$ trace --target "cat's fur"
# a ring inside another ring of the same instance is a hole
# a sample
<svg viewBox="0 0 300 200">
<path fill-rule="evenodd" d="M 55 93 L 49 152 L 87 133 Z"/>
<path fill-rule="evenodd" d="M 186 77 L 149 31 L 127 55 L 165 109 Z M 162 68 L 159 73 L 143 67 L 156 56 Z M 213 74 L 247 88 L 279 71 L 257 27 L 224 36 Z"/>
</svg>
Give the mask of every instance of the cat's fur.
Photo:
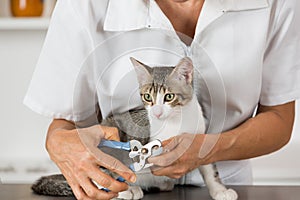
<svg viewBox="0 0 300 200">
<path fill-rule="evenodd" d="M 131 60 L 136 72 L 140 87 L 140 94 L 146 109 L 131 111 L 126 113 L 115 115 L 102 121 L 101 125 L 118 127 L 120 131 L 121 141 L 127 141 L 133 139 L 138 139 L 144 144 L 155 139 L 164 140 L 183 133 L 205 133 L 205 125 L 201 108 L 193 91 L 192 83 L 193 77 L 193 66 L 190 58 L 184 58 L 174 67 L 150 67 L 132 58 Z M 127 191 L 119 193 L 119 198 L 126 199 L 139 199 L 143 197 L 143 193 L 142 189 L 148 191 L 152 188 L 157 188 L 161 191 L 168 191 L 172 190 L 175 184 L 175 180 L 167 177 L 151 175 L 151 170 L 147 169 L 137 173 L 137 182 L 131 185 Z M 237 199 L 237 195 L 235 191 L 231 189 L 226 189 L 219 179 L 218 172 L 214 164 L 210 164 L 198 167 L 212 198 L 218 200 L 233 200 Z M 72 195 L 71 189 L 61 175 L 60 181 L 57 176 L 43 177 L 31 187 L 34 191 L 41 194 L 60 195 Z M 102 150 L 118 158 L 123 157 L 123 162 L 126 155 L 122 156 L 120 152 L 109 149 Z"/>
</svg>

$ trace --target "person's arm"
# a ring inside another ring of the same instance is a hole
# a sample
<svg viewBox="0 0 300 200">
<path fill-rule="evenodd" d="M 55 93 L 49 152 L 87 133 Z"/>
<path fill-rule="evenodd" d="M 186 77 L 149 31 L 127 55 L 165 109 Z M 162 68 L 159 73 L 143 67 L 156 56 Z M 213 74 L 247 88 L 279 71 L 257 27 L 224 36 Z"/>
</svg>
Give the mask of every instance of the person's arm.
<svg viewBox="0 0 300 200">
<path fill-rule="evenodd" d="M 255 117 L 248 120 L 244 123 L 238 127 L 230 131 L 223 133 L 218 141 L 212 161 L 229 160 L 235 160 L 251 158 L 271 153 L 279 149 L 289 142 L 292 133 L 295 111 L 295 102 L 291 102 L 283 105 L 273 106 L 264 106 L 260 105 L 258 109 L 258 113 Z"/>
<path fill-rule="evenodd" d="M 46 148 L 51 158 L 58 166 L 70 185 L 77 199 L 109 199 L 116 197 L 118 192 L 126 190 L 128 187 L 126 183 L 122 183 L 114 179 L 100 170 L 98 166 L 102 166 L 112 171 L 117 173 L 128 181 L 132 182 L 135 181 L 135 177 L 134 173 L 119 161 L 100 151 L 97 146 L 102 138 L 113 140 L 119 140 L 117 128 L 99 126 L 101 125 L 96 125 L 86 128 L 76 129 L 75 124 L 72 122 L 61 119 L 54 119 L 49 127 L 46 142 Z M 90 180 L 96 181 L 100 185 L 109 189 L 112 192 L 106 192 L 98 189 Z"/>
<path fill-rule="evenodd" d="M 295 107 L 295 101 L 281 105 L 275 106 L 264 106 L 260 105 L 256 116 L 246 121 L 238 127 L 226 132 L 219 134 L 199 134 L 195 135 L 191 134 L 185 134 L 177 136 L 166 141 L 164 141 L 164 145 L 168 152 L 157 157 L 149 158 L 149 162 L 161 167 L 157 169 L 153 168 L 153 174 L 158 175 L 165 175 L 174 178 L 179 178 L 189 172 L 201 165 L 226 160 L 238 160 L 251 158 L 267 154 L 275 151 L 287 144 L 290 139 L 293 126 Z"/>
</svg>

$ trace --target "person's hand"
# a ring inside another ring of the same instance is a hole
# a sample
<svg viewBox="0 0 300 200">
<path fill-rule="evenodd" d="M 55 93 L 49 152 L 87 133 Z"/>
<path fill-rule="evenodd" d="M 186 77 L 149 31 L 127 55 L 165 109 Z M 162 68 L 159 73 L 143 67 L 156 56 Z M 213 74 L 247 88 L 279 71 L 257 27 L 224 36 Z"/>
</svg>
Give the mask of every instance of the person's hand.
<svg viewBox="0 0 300 200">
<path fill-rule="evenodd" d="M 212 137 L 207 140 L 206 135 L 202 134 L 190 134 L 186 133 L 186 134 L 179 135 L 171 138 L 167 140 L 163 141 L 162 145 L 164 149 L 164 153 L 159 156 L 152 157 L 148 158 L 148 162 L 154 164 L 154 167 L 151 168 L 154 175 L 161 176 L 166 176 L 177 179 L 180 178 L 189 172 L 204 164 L 208 164 L 209 154 L 217 139 L 216 137 Z M 201 145 L 205 142 L 205 145 Z"/>
<path fill-rule="evenodd" d="M 70 185 L 77 199 L 91 200 L 106 199 L 110 199 L 116 197 L 120 191 L 127 190 L 128 186 L 126 183 L 122 183 L 114 179 L 100 170 L 98 166 L 102 166 L 118 174 L 128 181 L 134 182 L 136 178 L 134 173 L 128 168 L 116 159 L 104 153 L 97 148 L 97 146 L 102 138 L 113 140 L 119 140 L 117 128 L 106 127 L 97 125 L 88 128 L 68 130 L 58 129 L 47 138 L 47 149 L 51 158 L 58 166 Z M 107 188 L 112 192 L 106 192 L 99 189 L 93 184 L 92 180 L 103 187 Z"/>
</svg>

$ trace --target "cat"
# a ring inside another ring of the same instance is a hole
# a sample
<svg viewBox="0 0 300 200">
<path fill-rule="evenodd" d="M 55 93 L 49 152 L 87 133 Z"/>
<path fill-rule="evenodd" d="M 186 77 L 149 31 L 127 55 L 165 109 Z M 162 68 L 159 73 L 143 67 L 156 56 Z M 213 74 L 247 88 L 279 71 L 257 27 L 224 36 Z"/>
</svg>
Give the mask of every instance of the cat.
<svg viewBox="0 0 300 200">
<path fill-rule="evenodd" d="M 134 67 L 139 85 L 139 89 L 144 108 L 114 115 L 102 121 L 101 124 L 107 126 L 113 126 L 119 129 L 121 141 L 128 141 L 132 139 L 138 139 L 143 145 L 153 140 L 158 139 L 162 141 L 171 137 L 184 133 L 191 133 L 193 134 L 205 132 L 205 123 L 201 108 L 193 91 L 193 74 L 194 68 L 190 58 L 186 57 L 181 59 L 176 66 L 168 66 L 150 67 L 133 58 L 130 59 Z M 136 183 L 130 185 L 128 190 L 119 193 L 118 199 L 141 199 L 143 196 L 143 191 L 151 191 L 154 187 L 161 191 L 171 191 L 175 185 L 175 180 L 164 176 L 153 176 L 149 168 L 137 173 L 137 179 Z M 221 182 L 215 164 L 207 164 L 198 168 L 213 200 L 235 200 L 239 197 L 234 190 L 226 188 Z M 43 177 L 36 182 L 32 187 L 33 191 L 40 194 L 57 195 L 69 196 L 73 194 L 71 189 L 62 175 L 53 175 L 51 176 Z M 124 156 L 120 156 L 121 152 L 109 149 L 100 149 L 120 159 L 124 162 Z M 116 174 L 109 174 L 116 177 Z"/>
</svg>

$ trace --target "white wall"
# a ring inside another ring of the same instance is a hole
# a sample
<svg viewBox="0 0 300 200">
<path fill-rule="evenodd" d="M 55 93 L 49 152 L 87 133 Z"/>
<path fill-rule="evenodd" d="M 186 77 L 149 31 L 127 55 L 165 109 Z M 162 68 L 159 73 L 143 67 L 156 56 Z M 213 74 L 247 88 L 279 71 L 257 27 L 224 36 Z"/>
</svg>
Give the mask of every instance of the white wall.
<svg viewBox="0 0 300 200">
<path fill-rule="evenodd" d="M 58 170 L 50 164 L 47 154 L 44 148 L 45 133 L 50 120 L 42 117 L 34 113 L 25 107 L 22 102 L 36 63 L 46 32 L 46 30 L 0 30 L 0 91 L 1 93 L 0 104 L 0 179 L 4 182 L 31 182 L 41 174 L 53 172 Z M 297 117 L 292 141 L 280 151 L 264 157 L 258 158 L 253 161 L 255 184 L 296 184 L 300 185 L 300 162 L 298 158 L 300 150 L 300 116 Z M 298 103 L 297 108 L 297 113 L 300 114 L 300 106 Z M 34 171 L 39 173 L 28 174 L 28 171 Z"/>
<path fill-rule="evenodd" d="M 24 157 L 41 157 L 45 155 L 43 151 L 42 152 L 46 128 L 48 120 L 41 117 L 32 112 L 23 105 L 22 102 L 35 66 L 44 38 L 46 31 L 0 31 L 0 66 L 0 89 L 1 93 L 0 116 L 0 137 L 0 157 L 6 159 L 13 157 L 15 158 Z"/>
<path fill-rule="evenodd" d="M 27 170 L 34 167 L 34 162 L 38 162 L 40 167 L 41 162 L 49 162 L 47 154 L 44 147 L 45 134 L 50 120 L 46 119 L 34 113 L 23 105 L 22 102 L 35 66 L 44 38 L 46 31 L 0 31 L 0 90 L 1 94 L 0 113 L 0 178 L 4 182 L 11 179 L 16 180 L 27 178 L 19 175 L 15 178 L 13 174 L 1 175 L 1 172 L 12 166 L 17 167 L 16 171 L 20 171 L 19 167 L 26 165 L 26 169 L 22 169 L 23 172 Z"/>
</svg>

